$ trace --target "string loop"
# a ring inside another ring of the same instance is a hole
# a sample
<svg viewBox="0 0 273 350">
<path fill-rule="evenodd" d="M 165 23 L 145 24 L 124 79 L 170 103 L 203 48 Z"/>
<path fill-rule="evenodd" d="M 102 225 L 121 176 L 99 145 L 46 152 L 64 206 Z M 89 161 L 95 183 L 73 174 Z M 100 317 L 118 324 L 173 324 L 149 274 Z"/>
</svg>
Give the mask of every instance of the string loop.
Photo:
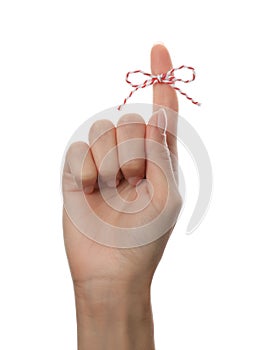
<svg viewBox="0 0 273 350">
<path fill-rule="evenodd" d="M 179 88 L 174 84 L 177 82 L 189 83 L 195 80 L 196 75 L 193 67 L 183 65 L 179 67 L 170 69 L 168 72 L 156 75 L 150 74 L 152 73 L 147 73 L 141 70 L 131 71 L 126 74 L 126 82 L 134 88 L 126 98 L 124 99 L 123 104 L 118 107 L 119 111 L 126 104 L 129 98 L 138 90 L 158 83 L 161 84 L 166 84 L 170 86 L 179 93 L 184 96 L 194 104 L 200 106 L 201 104 L 195 101 Z M 192 76 L 190 79 L 185 80 L 181 78 L 176 77 L 174 73 L 177 71 L 184 69 L 191 70 Z M 136 84 L 132 82 L 130 76 L 134 74 L 142 74 L 146 78 L 141 84 Z"/>
</svg>

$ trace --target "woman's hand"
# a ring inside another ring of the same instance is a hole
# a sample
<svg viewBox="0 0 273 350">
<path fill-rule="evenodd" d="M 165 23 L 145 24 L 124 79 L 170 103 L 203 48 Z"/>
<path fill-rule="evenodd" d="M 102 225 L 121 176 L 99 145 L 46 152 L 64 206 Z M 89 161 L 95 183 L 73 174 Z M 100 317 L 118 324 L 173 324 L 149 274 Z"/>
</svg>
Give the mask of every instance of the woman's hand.
<svg viewBox="0 0 273 350">
<path fill-rule="evenodd" d="M 152 315 L 150 305 L 150 286 L 154 272 L 159 262 L 182 205 L 177 185 L 177 148 L 175 135 L 166 132 L 167 126 L 175 131 L 177 120 L 177 113 L 168 118 L 163 106 L 178 112 L 178 104 L 175 91 L 167 85 L 155 84 L 153 103 L 163 107 L 155 111 L 147 125 L 140 115 L 132 114 L 122 116 L 116 127 L 110 120 L 100 120 L 92 124 L 89 135 L 89 144 L 81 142 L 72 144 L 67 153 L 63 179 L 64 207 L 74 206 L 80 214 L 83 192 L 90 209 L 109 227 L 134 229 L 140 227 L 150 227 L 145 234 L 155 238 L 165 224 L 169 228 L 149 244 L 131 248 L 119 248 L 106 246 L 96 242 L 80 232 L 65 208 L 63 217 L 65 245 L 75 289 L 78 323 L 79 349 L 119 349 L 154 349 L 153 336 Z M 168 51 L 161 45 L 157 45 L 152 48 L 151 57 L 152 74 L 158 74 L 168 71 L 172 66 Z M 89 224 L 98 238 L 108 233 L 91 220 Z M 129 211 L 131 203 L 143 204 L 141 210 Z M 154 226 L 148 224 L 159 216 L 160 218 Z M 110 203 L 117 204 L 119 209 L 113 207 Z M 86 219 L 83 213 L 82 220 Z"/>
</svg>

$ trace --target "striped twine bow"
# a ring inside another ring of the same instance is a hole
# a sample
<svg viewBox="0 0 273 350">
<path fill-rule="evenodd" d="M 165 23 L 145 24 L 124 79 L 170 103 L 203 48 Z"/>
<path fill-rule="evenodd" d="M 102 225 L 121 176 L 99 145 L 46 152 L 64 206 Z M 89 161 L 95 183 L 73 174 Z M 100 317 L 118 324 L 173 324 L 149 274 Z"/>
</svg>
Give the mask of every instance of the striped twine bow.
<svg viewBox="0 0 273 350">
<path fill-rule="evenodd" d="M 179 88 L 174 84 L 177 82 L 189 83 L 195 80 L 195 76 L 196 76 L 194 68 L 183 65 L 177 68 L 173 68 L 166 73 L 155 75 L 139 70 L 128 72 L 126 76 L 126 82 L 134 88 L 130 93 L 124 100 L 123 104 L 118 107 L 119 111 L 126 104 L 129 98 L 138 90 L 157 83 L 162 84 L 167 84 L 184 96 L 194 104 L 200 106 L 201 104 L 195 101 L 184 92 L 182 92 L 180 88 Z M 192 70 L 192 78 L 187 80 L 180 78 L 175 77 L 174 72 L 183 69 Z M 145 76 L 150 77 L 140 84 L 136 84 L 132 83 L 129 79 L 130 75 L 140 73 Z"/>
</svg>

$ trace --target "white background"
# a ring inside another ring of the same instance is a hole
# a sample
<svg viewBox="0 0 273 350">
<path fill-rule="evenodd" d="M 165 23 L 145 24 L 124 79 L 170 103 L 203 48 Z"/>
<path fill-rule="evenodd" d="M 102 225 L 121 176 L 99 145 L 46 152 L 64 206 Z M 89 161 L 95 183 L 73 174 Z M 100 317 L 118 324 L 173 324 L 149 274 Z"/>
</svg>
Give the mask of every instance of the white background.
<svg viewBox="0 0 273 350">
<path fill-rule="evenodd" d="M 272 13 L 269 1 L 110 1 L 5 1 L 0 4 L 0 66 L 1 166 L 0 319 L 0 349 L 76 349 L 76 329 L 72 286 L 62 241 L 61 213 L 62 203 L 59 181 L 59 172 L 63 151 L 68 140 L 76 128 L 94 113 L 120 103 L 130 90 L 123 77 L 128 70 L 137 69 L 149 70 L 149 50 L 156 41 L 163 41 L 171 52 L 175 66 L 183 64 L 195 66 L 197 74 L 196 81 L 184 87 L 190 95 L 203 103 L 199 109 L 180 97 L 181 112 L 199 132 L 209 151 L 214 171 L 214 191 L 209 213 L 194 235 L 187 236 L 180 232 L 187 218 L 182 216 L 156 274 L 152 290 L 157 350 L 174 349 L 201 350 L 259 349 L 268 350 L 273 348 L 273 285 L 272 281 L 273 253 L 272 200 L 273 196 L 272 137 Z M 148 88 L 134 95 L 132 102 L 149 102 L 152 90 Z"/>
</svg>

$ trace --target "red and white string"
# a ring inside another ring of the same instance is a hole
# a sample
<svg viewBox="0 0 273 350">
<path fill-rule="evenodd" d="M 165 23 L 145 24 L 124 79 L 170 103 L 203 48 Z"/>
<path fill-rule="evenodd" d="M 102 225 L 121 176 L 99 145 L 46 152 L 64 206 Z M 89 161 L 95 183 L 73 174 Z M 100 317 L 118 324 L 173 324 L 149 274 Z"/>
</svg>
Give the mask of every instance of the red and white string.
<svg viewBox="0 0 273 350">
<path fill-rule="evenodd" d="M 134 88 L 130 93 L 124 100 L 122 104 L 118 108 L 119 111 L 126 104 L 129 98 L 138 90 L 156 84 L 167 84 L 179 93 L 184 96 L 194 104 L 200 106 L 201 104 L 195 101 L 179 88 L 174 84 L 177 82 L 189 83 L 195 80 L 196 75 L 193 67 L 182 65 L 181 67 L 175 68 L 170 69 L 167 73 L 164 73 L 156 75 L 139 70 L 128 72 L 126 75 L 126 82 Z M 191 71 L 192 75 L 191 79 L 185 80 L 181 78 L 177 78 L 174 74 L 176 71 L 186 69 Z M 139 73 L 143 75 L 148 78 L 140 84 L 135 84 L 129 80 L 130 75 L 135 74 L 139 74 Z"/>
</svg>

